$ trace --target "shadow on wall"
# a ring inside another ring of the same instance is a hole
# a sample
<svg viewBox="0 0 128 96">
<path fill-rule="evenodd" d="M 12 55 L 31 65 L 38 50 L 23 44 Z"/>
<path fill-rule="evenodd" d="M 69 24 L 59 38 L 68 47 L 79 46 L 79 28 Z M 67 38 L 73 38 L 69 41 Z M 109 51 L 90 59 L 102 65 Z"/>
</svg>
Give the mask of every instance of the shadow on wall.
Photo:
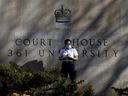
<svg viewBox="0 0 128 96">
<path fill-rule="evenodd" d="M 91 37 L 88 38 L 104 39 L 112 39 L 113 37 L 113 41 L 112 41 L 110 46 L 116 46 L 121 47 L 120 53 L 124 53 L 124 54 L 121 54 L 121 56 L 119 60 L 114 64 L 114 68 L 113 73 L 109 78 L 106 83 L 107 83 L 104 87 L 98 94 L 97 96 L 105 96 L 111 86 L 118 80 L 119 76 L 123 73 L 126 68 L 128 68 L 128 62 L 127 60 L 128 56 L 124 56 L 125 52 L 127 49 L 127 45 L 128 47 L 127 40 L 123 37 L 128 37 L 127 33 L 125 32 L 121 32 L 125 34 L 126 35 L 122 35 L 118 36 L 119 34 L 118 30 L 119 31 L 125 31 L 120 29 L 125 26 L 125 27 L 128 26 L 127 12 L 127 8 L 124 8 L 122 11 L 123 4 L 125 3 L 124 1 L 116 0 L 107 0 L 112 2 L 109 3 L 107 4 L 106 5 L 101 7 L 101 11 L 100 9 L 99 12 L 88 24 L 88 26 L 82 26 L 86 28 L 84 28 L 84 31 L 76 38 L 84 38 L 84 36 L 89 36 Z M 93 63 L 97 58 L 95 56 L 95 58 L 90 57 L 86 60 L 82 59 L 80 63 L 82 67 L 79 68 L 78 75 L 81 75 L 86 73 L 87 69 L 91 68 L 91 67 Z M 79 23 L 82 25 L 84 24 L 79 22 L 84 20 L 82 19 L 87 17 L 85 16 L 90 12 L 97 7 L 97 5 L 91 8 L 86 8 L 79 17 L 74 20 L 72 24 L 73 24 L 73 27 L 77 27 L 76 25 Z M 106 70 L 104 70 L 104 72 L 100 74 L 96 75 L 99 77 L 102 74 L 106 74 Z M 100 46 L 99 47 L 95 46 L 93 46 L 94 49 L 98 49 Z M 99 80 L 96 80 L 100 82 L 100 78 L 93 78 Z M 87 46 L 86 49 L 89 49 L 89 46 Z M 103 60 L 100 64 L 104 63 L 104 61 Z M 110 57 L 109 57 L 108 60 L 112 58 Z M 98 65 L 99 67 L 99 64 L 95 64 Z M 98 5 L 100 5 L 99 2 Z M 90 35 L 91 34 L 93 35 L 90 36 Z M 115 38 L 116 36 L 116 40 Z M 107 70 L 109 70 L 108 68 Z M 95 71 L 97 71 L 96 69 Z M 102 53 L 103 55 L 103 52 Z M 86 63 L 83 63 L 84 62 Z"/>
<path fill-rule="evenodd" d="M 102 8 L 101 12 L 94 18 L 88 26 L 88 27 L 84 29 L 84 32 L 79 35 L 78 38 L 83 38 L 83 36 L 88 36 L 86 35 L 94 34 L 88 38 L 104 39 L 108 40 L 108 39 L 113 37 L 120 28 L 125 25 L 128 25 L 127 22 L 128 21 L 126 21 L 122 23 L 119 22 L 122 22 L 118 20 L 118 19 L 122 20 L 121 19 L 123 20 L 124 17 L 122 17 L 121 18 L 120 13 L 117 13 L 115 14 L 120 16 L 120 17 L 115 19 L 113 16 L 113 18 L 110 18 L 113 19 L 114 18 L 114 21 L 109 23 L 104 27 L 101 25 L 98 24 L 100 23 L 103 18 L 105 17 L 106 13 L 108 13 L 117 1 L 120 1 L 118 0 L 111 0 L 114 1 L 110 3 Z M 80 74 L 84 72 L 84 70 L 85 72 L 87 68 L 91 67 L 91 63 L 94 62 L 92 61 L 98 58 L 93 58 L 91 57 L 87 59 L 85 66 L 79 69 L 80 71 L 81 69 Z M 115 40 L 111 42 L 115 42 L 110 45 L 110 46 L 113 45 L 115 45 L 121 42 L 120 40 L 120 42 L 116 42 L 118 38 Z M 92 49 L 97 49 L 101 46 L 97 46 L 97 44 L 94 45 L 96 46 L 92 46 L 94 48 Z M 87 46 L 86 49 L 88 49 L 91 47 L 89 46 Z M 96 25 L 99 25 L 99 26 L 96 27 L 98 28 L 95 28 Z M 101 30 L 98 30 L 98 29 L 100 26 Z M 85 13 L 83 16 L 83 18 L 85 14 L 86 15 Z M 112 20 L 108 20 L 110 21 Z M 116 21 L 116 25 L 115 23 Z M 90 31 L 91 30 L 93 31 Z"/>
<path fill-rule="evenodd" d="M 53 13 L 53 8 L 55 5 L 57 1 L 58 0 L 52 0 L 51 2 L 43 0 L 34 1 L 16 0 L 17 1 L 13 0 L 10 1 L 6 0 L 2 1 L 4 0 L 0 1 L 1 4 L 0 9 L 0 13 L 2 13 L 0 16 L 1 17 L 0 20 L 1 21 L 0 25 L 0 40 L 4 42 L 1 42 L 0 45 L 0 53 L 6 54 L 2 51 L 9 48 L 12 42 L 14 42 L 13 38 L 18 38 L 20 34 L 21 36 L 20 38 L 24 39 L 28 38 L 31 39 L 38 34 L 36 33 L 38 32 L 42 32 L 45 34 L 49 34 L 45 32 L 49 32 L 52 31 L 53 23 L 54 23 L 53 20 L 54 20 L 51 14 Z M 20 58 L 15 55 L 15 57 L 11 58 L 15 61 L 18 62 L 20 59 L 24 59 L 24 57 L 22 58 L 22 57 Z M 1 55 L 0 57 L 0 61 L 1 63 L 5 61 L 4 57 L 5 58 L 8 58 L 8 56 L 5 57 Z M 23 46 L 18 47 L 14 49 L 21 49 L 21 51 L 25 49 L 25 47 Z M 7 38 L 9 39 L 6 39 Z"/>
<path fill-rule="evenodd" d="M 120 58 L 117 63 L 113 70 L 113 72 L 111 76 L 108 80 L 108 81 L 105 85 L 103 89 L 102 88 L 101 92 L 98 93 L 97 96 L 106 96 L 106 95 L 108 91 L 119 78 L 122 73 L 128 68 L 128 59 L 127 61 L 128 56 L 126 56 L 121 58 Z M 98 77 L 100 77 L 101 74 L 105 74 L 107 72 L 105 72 L 101 73 Z M 123 79 L 123 78 L 122 77 L 122 79 Z"/>
<path fill-rule="evenodd" d="M 29 61 L 23 65 L 23 67 L 25 70 L 38 71 L 43 71 L 44 70 L 43 63 L 42 61 L 32 60 L 33 61 Z"/>
</svg>

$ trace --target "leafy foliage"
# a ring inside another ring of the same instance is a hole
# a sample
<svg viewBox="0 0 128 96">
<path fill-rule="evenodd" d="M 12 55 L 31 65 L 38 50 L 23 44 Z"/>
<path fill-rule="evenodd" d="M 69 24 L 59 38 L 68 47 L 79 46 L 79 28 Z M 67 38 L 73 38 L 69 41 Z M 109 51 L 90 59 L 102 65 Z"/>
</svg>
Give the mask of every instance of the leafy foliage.
<svg viewBox="0 0 128 96">
<path fill-rule="evenodd" d="M 127 95 L 126 96 L 128 95 L 128 87 L 124 88 L 117 88 L 113 87 L 111 88 L 114 89 L 114 90 L 118 95 L 119 96 Z"/>
<path fill-rule="evenodd" d="M 94 90 L 92 85 L 90 84 L 88 84 L 84 91 L 84 96 L 94 96 Z"/>
<path fill-rule="evenodd" d="M 78 86 L 80 84 L 82 84 L 83 80 L 77 81 L 71 81 L 64 78 L 60 78 L 59 72 L 58 68 L 54 68 L 52 69 L 39 72 L 34 72 L 30 70 L 25 70 L 20 66 L 13 62 L 8 63 L 10 64 L 6 64 L 0 65 L 0 75 L 1 79 L 0 90 L 0 95 L 5 96 L 15 93 L 21 95 L 25 94 L 29 94 L 31 96 L 94 96 L 93 93 L 93 91 L 91 87 L 86 88 L 82 88 L 83 90 L 81 93 Z M 82 93 L 83 92 L 85 93 Z M 83 95 L 80 95 L 81 94 Z"/>
</svg>

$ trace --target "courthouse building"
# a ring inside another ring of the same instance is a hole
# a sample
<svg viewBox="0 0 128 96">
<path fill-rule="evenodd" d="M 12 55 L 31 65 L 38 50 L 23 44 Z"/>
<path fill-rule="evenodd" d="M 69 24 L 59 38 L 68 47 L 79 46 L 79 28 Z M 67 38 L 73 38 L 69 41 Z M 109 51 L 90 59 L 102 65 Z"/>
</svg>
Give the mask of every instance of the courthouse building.
<svg viewBox="0 0 128 96">
<path fill-rule="evenodd" d="M 123 88 L 128 86 L 128 25 L 128 5 L 127 7 L 128 1 L 126 0 L 0 0 L 0 54 L 1 52 L 0 59 L 0 63 L 5 64 L 10 61 L 14 61 L 18 64 L 22 65 L 30 61 L 35 60 L 42 61 L 45 68 L 48 68 L 61 63 L 58 58 L 59 50 L 63 47 L 63 43 L 64 39 L 69 38 L 72 40 L 73 45 L 78 51 L 80 59 L 75 63 L 76 68 L 77 72 L 77 80 L 85 80 L 84 84 L 90 83 L 92 84 L 97 94 L 101 94 L 110 90 L 112 86 L 119 87 Z"/>
</svg>

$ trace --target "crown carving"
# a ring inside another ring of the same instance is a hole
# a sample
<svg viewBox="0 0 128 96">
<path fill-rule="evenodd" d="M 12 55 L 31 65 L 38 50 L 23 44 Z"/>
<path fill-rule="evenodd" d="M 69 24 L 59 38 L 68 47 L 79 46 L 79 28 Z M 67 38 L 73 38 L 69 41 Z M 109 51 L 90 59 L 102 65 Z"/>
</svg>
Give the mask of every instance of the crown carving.
<svg viewBox="0 0 128 96">
<path fill-rule="evenodd" d="M 69 23 L 71 19 L 71 10 L 67 9 L 64 9 L 63 5 L 61 5 L 61 9 L 59 9 L 55 10 L 54 14 L 56 19 L 56 22 L 63 23 Z"/>
</svg>

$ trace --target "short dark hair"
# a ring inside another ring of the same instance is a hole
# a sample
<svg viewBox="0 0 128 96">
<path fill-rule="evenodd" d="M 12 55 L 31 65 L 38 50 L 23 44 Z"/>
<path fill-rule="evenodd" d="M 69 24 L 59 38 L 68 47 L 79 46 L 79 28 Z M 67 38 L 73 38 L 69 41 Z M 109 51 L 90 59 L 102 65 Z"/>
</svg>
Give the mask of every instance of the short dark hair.
<svg viewBox="0 0 128 96">
<path fill-rule="evenodd" d="M 68 41 L 73 42 L 69 39 L 65 39 L 64 43 L 66 44 Z"/>
</svg>

